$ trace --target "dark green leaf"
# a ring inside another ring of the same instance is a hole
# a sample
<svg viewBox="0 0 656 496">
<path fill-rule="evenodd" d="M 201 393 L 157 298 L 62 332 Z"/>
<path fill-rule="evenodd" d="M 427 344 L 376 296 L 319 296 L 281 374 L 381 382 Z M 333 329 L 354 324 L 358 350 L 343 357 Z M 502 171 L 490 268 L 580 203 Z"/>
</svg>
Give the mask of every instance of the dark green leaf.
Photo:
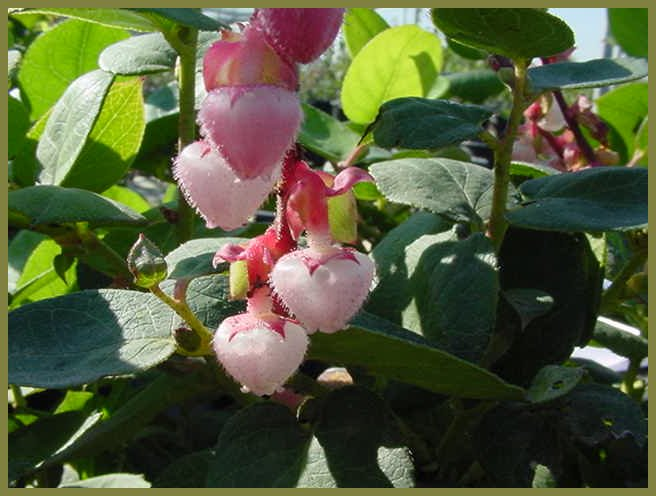
<svg viewBox="0 0 656 496">
<path fill-rule="evenodd" d="M 8 95 L 7 118 L 8 129 L 7 142 L 8 159 L 12 159 L 20 151 L 25 141 L 25 135 L 30 126 L 30 121 L 27 109 L 20 101 Z"/>
<path fill-rule="evenodd" d="M 418 98 L 399 98 L 382 104 L 378 115 L 372 127 L 374 139 L 377 144 L 385 148 L 399 147 L 412 149 L 433 148 L 440 148 L 476 137 L 482 132 L 482 122 L 489 118 L 492 113 L 485 108 L 451 102 L 447 100 L 433 100 Z"/>
<path fill-rule="evenodd" d="M 151 33 L 132 37 L 109 46 L 102 51 L 98 60 L 98 64 L 101 69 L 117 74 L 128 75 L 140 75 L 166 71 L 174 69 L 177 54 L 161 33 Z"/>
<path fill-rule="evenodd" d="M 215 454 L 210 464 L 207 480 L 207 487 L 294 487 L 302 470 L 309 439 L 288 408 L 275 403 L 258 403 L 243 410 L 228 421 L 219 436 L 215 450 Z"/>
<path fill-rule="evenodd" d="M 360 136 L 349 128 L 343 123 L 326 113 L 308 104 L 303 104 L 304 119 L 298 136 L 298 140 L 303 146 L 325 158 L 332 161 L 337 162 L 345 159 L 353 149 L 359 140 Z"/>
<path fill-rule="evenodd" d="M 204 450 L 191 453 L 176 460 L 168 466 L 164 468 L 158 476 L 153 482 L 153 487 L 170 488 L 198 488 L 205 487 L 207 477 L 210 463 L 213 458 L 214 454 L 213 450 Z"/>
<path fill-rule="evenodd" d="M 445 95 L 445 98 L 456 97 L 473 103 L 480 104 L 490 97 L 494 96 L 502 92 L 506 88 L 495 72 L 489 69 L 478 69 L 444 75 L 444 77 L 448 83 L 448 90 Z"/>
<path fill-rule="evenodd" d="M 473 48 L 462 44 L 455 40 L 451 38 L 447 38 L 447 42 L 448 46 L 453 52 L 462 57 L 467 59 L 474 60 L 481 60 L 487 58 L 487 52 Z"/>
<path fill-rule="evenodd" d="M 133 11 L 139 13 L 145 18 L 152 19 L 161 26 L 165 26 L 169 23 L 177 24 L 206 31 L 214 31 L 226 27 L 219 22 L 201 13 L 199 8 L 131 8 L 126 10 Z"/>
<path fill-rule="evenodd" d="M 648 9 L 644 8 L 608 8 L 608 21 L 611 35 L 615 41 L 622 49 L 628 55 L 639 57 L 648 57 Z"/>
<path fill-rule="evenodd" d="M 408 289 L 412 299 L 402 313 L 402 326 L 421 334 L 440 348 L 468 361 L 477 362 L 485 349 L 494 325 L 499 285 L 496 270 L 496 260 L 492 244 L 482 233 L 476 233 L 465 239 L 459 241 L 455 233 L 451 231 L 433 235 L 424 235 L 407 247 L 405 261 L 410 275 Z"/>
<path fill-rule="evenodd" d="M 551 175 L 555 175 L 560 173 L 558 170 L 551 167 L 539 164 L 520 162 L 512 162 L 510 166 L 510 172 L 511 176 L 516 176 L 532 178 L 537 178 Z"/>
<path fill-rule="evenodd" d="M 9 180 L 14 182 L 24 187 L 34 185 L 40 166 L 36 158 L 36 152 L 39 140 L 44 130 L 51 112 L 52 111 L 48 111 L 35 122 L 26 134 L 25 141 L 18 154 L 9 164 Z"/>
<path fill-rule="evenodd" d="M 18 77 L 23 98 L 31 109 L 31 116 L 34 121 L 51 107 L 65 91 L 71 82 L 80 76 L 98 67 L 98 56 L 106 46 L 126 38 L 128 34 L 124 31 L 76 20 L 69 20 L 42 34 L 29 47 L 23 59 Z"/>
<path fill-rule="evenodd" d="M 311 337 L 312 343 L 307 357 L 337 364 L 359 365 L 372 373 L 427 389 L 434 392 L 469 398 L 522 399 L 523 389 L 505 383 L 494 374 L 436 348 L 420 336 L 378 317 L 362 312 L 352 320 L 349 328 L 332 335 L 316 333 Z"/>
<path fill-rule="evenodd" d="M 191 240 L 181 245 L 166 256 L 166 259 L 169 269 L 168 279 L 192 279 L 198 277 L 215 273 L 217 270 L 212 265 L 212 260 L 216 252 L 226 244 L 241 244 L 249 241 L 245 238 L 234 238 L 227 237 L 223 238 L 204 238 Z"/>
<path fill-rule="evenodd" d="M 354 58 L 345 75 L 341 92 L 341 101 L 344 112 L 351 121 L 360 124 L 368 124 L 374 120 L 381 104 L 394 98 L 410 96 L 426 96 L 431 88 L 442 66 L 442 52 L 439 40 L 434 34 L 429 33 L 414 25 L 405 25 L 388 29 L 380 33 L 364 46 Z"/>
<path fill-rule="evenodd" d="M 619 230 L 628 230 L 647 226 L 648 183 L 647 170 L 640 168 L 608 167 L 599 167 L 570 173 L 540 178 L 524 182 L 520 187 L 520 191 L 526 200 L 525 205 L 509 211 L 505 216 L 511 224 L 527 228 L 571 232 L 585 231 L 592 232 Z"/>
<path fill-rule="evenodd" d="M 390 27 L 388 23 L 373 9 L 367 8 L 349 8 L 346 13 L 344 20 L 343 29 L 344 36 L 349 53 L 352 59 L 358 53 L 363 46 L 379 33 Z"/>
<path fill-rule="evenodd" d="M 576 367 L 565 367 L 554 365 L 547 365 L 541 369 L 533 379 L 531 384 L 527 391 L 527 399 L 534 403 L 540 403 L 549 401 L 562 396 L 568 393 L 576 386 L 583 376 L 584 369 Z"/>
<path fill-rule="evenodd" d="M 484 8 L 480 9 L 446 8 L 436 8 L 431 10 L 433 22 L 446 36 L 467 45 L 485 50 L 491 53 L 503 55 L 515 59 L 529 59 L 534 57 L 554 55 L 566 50 L 574 45 L 574 36 L 568 25 L 558 18 L 537 9 L 502 9 Z"/>
<path fill-rule="evenodd" d="M 22 9 L 12 12 L 12 15 L 20 17 L 41 13 L 74 18 L 111 27 L 140 31 L 158 31 L 158 26 L 154 23 L 143 16 L 127 9 L 109 8 L 42 8 L 40 9 Z"/>
<path fill-rule="evenodd" d="M 122 290 L 90 290 L 25 305 L 9 313 L 9 381 L 14 384 L 56 388 L 63 388 L 91 382 L 103 376 L 126 374 L 147 369 L 161 362 L 173 353 L 175 345 L 171 332 L 179 320 L 172 311 L 155 297 L 149 294 Z"/>
<path fill-rule="evenodd" d="M 531 91 L 539 93 L 561 89 L 572 89 L 602 87 L 624 83 L 645 77 L 649 73 L 646 59 L 622 58 L 615 59 L 597 59 L 584 62 L 562 62 L 533 67 L 528 70 L 529 83 Z"/>
<path fill-rule="evenodd" d="M 58 488 L 150 488 L 151 484 L 144 479 L 143 475 L 124 473 L 111 473 L 85 479 L 80 481 L 64 483 Z"/>
<path fill-rule="evenodd" d="M 120 204 L 109 199 L 88 191 L 72 188 L 64 188 L 57 186 L 39 185 L 9 192 L 8 197 L 9 219 L 18 224 L 29 226 L 57 223 L 88 222 L 93 226 L 142 224 L 147 221 L 143 216 Z"/>
<path fill-rule="evenodd" d="M 60 184 L 68 174 L 83 148 L 99 113 L 114 76 L 101 70 L 97 70 L 88 73 L 75 80 L 66 90 L 53 109 L 52 113 L 46 124 L 45 129 L 37 147 L 36 156 L 42 167 L 39 177 L 42 184 Z"/>
<path fill-rule="evenodd" d="M 533 289 L 523 288 L 513 288 L 502 292 L 503 296 L 514 309 L 520 317 L 522 330 L 534 319 L 548 312 L 553 305 L 553 298 L 545 292 Z"/>
<path fill-rule="evenodd" d="M 480 224 L 489 217 L 491 207 L 492 189 L 494 179 L 492 171 L 470 163 L 441 158 L 433 159 L 404 159 L 381 162 L 372 166 L 370 170 L 380 191 L 391 201 L 429 210 L 455 222 L 463 222 Z"/>
<path fill-rule="evenodd" d="M 439 216 L 428 212 L 421 211 L 414 214 L 407 220 L 390 231 L 375 247 L 372 253 L 376 266 L 376 273 L 379 282 L 371 293 L 366 304 L 367 311 L 371 312 L 395 323 L 401 325 L 402 321 L 402 313 L 410 303 L 412 299 L 410 288 L 410 276 L 412 271 L 406 262 L 406 248 L 423 235 L 445 231 L 451 227 L 451 223 Z"/>
<path fill-rule="evenodd" d="M 138 77 L 127 81 L 115 82 L 110 88 L 104 100 L 98 116 L 79 155 L 72 166 L 57 183 L 63 186 L 80 188 L 98 192 L 104 191 L 124 176 L 139 150 L 145 126 L 142 93 L 142 81 Z M 63 172 L 58 169 L 56 174 Z"/>
<path fill-rule="evenodd" d="M 44 239 L 46 235 L 27 230 L 21 230 L 10 241 L 8 247 L 8 292 L 13 293 L 16 288 L 16 285 L 30 256 L 33 251 Z"/>
<path fill-rule="evenodd" d="M 623 329 L 622 326 L 610 319 L 604 318 L 599 318 L 596 324 L 593 337 L 600 344 L 606 347 L 615 353 L 628 358 L 639 361 L 648 356 L 648 340 L 639 335 L 633 334 Z"/>
</svg>

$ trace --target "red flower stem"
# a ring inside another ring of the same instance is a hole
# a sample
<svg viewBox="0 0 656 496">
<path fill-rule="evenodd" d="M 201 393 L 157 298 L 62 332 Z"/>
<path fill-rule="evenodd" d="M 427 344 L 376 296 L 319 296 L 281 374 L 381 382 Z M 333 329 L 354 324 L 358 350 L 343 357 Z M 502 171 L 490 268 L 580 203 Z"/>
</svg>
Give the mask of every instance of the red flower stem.
<svg viewBox="0 0 656 496">
<path fill-rule="evenodd" d="M 569 128 L 572 132 L 575 138 L 576 142 L 587 161 L 590 164 L 597 162 L 597 161 L 594 151 L 583 135 L 577 121 L 572 116 L 562 93 L 560 90 L 553 91 L 553 95 L 560 108 L 566 122 Z"/>
</svg>

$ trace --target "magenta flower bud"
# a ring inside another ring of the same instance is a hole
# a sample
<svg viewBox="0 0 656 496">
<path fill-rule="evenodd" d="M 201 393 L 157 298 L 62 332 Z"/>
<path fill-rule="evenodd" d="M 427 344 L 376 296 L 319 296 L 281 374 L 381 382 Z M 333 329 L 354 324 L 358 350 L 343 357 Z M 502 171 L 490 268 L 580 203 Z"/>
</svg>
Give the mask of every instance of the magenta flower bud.
<svg viewBox="0 0 656 496">
<path fill-rule="evenodd" d="M 368 294 L 375 271 L 373 262 L 365 255 L 351 249 L 331 247 L 326 249 L 309 248 L 292 252 L 280 258 L 274 267 L 270 279 L 273 288 L 282 301 L 306 329 L 309 333 L 319 330 L 326 333 L 333 333 L 345 327 L 347 323 L 359 310 Z"/>
<path fill-rule="evenodd" d="M 298 97 L 294 92 L 275 86 L 241 86 L 237 87 L 224 87 L 211 91 L 202 103 L 198 116 L 202 134 L 221 154 L 240 179 L 250 179 L 262 176 L 270 176 L 283 158 L 284 154 L 294 141 L 302 119 L 302 111 Z"/>
<path fill-rule="evenodd" d="M 280 173 L 281 163 L 276 164 L 269 178 L 259 177 L 252 179 L 239 179 L 223 157 L 203 141 L 197 141 L 185 147 L 175 161 L 173 169 L 173 174 L 190 205 L 194 206 L 209 228 L 221 227 L 225 230 L 232 230 L 246 223 L 249 217 L 254 214 L 272 189 Z"/>
<path fill-rule="evenodd" d="M 303 63 L 309 63 L 318 57 L 333 43 L 341 25 L 345 9 L 341 8 L 265 8 L 256 10 L 251 20 L 252 27 L 263 32 L 267 40 L 278 52 L 291 61 Z"/>
<path fill-rule="evenodd" d="M 203 73 L 205 86 L 208 91 L 224 86 L 261 85 L 264 84 L 280 86 L 294 92 L 298 85 L 298 75 L 296 66 L 281 58 L 278 54 L 265 40 L 261 32 L 250 28 L 243 33 L 227 31 L 221 31 L 222 39 L 213 44 L 205 54 L 203 64 Z"/>
<path fill-rule="evenodd" d="M 282 389 L 281 387 L 298 368 L 302 362 L 308 346 L 308 338 L 304 329 L 292 321 L 272 314 L 265 320 L 251 313 L 245 313 L 226 318 L 221 324 L 214 335 L 213 346 L 219 360 L 227 372 L 237 381 L 242 384 L 242 391 L 251 392 L 257 395 L 270 395 Z"/>
</svg>

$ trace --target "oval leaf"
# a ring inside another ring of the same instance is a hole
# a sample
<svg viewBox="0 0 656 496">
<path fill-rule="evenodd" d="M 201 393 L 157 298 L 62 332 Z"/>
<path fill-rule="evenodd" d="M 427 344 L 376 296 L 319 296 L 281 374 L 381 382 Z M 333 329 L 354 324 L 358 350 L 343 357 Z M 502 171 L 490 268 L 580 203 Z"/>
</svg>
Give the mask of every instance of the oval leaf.
<svg viewBox="0 0 656 496">
<path fill-rule="evenodd" d="M 359 139 L 359 135 L 347 127 L 345 123 L 339 121 L 330 115 L 310 105 L 303 104 L 304 119 L 297 140 L 305 147 L 323 157 L 334 162 L 338 162 L 345 159 L 356 145 Z"/>
<path fill-rule="evenodd" d="M 9 383 L 49 388 L 65 388 L 91 382 L 103 376 L 127 374 L 148 369 L 165 360 L 175 351 L 175 343 L 170 333 L 179 320 L 171 309 L 150 294 L 121 290 L 90 290 L 25 305 L 9 313 Z"/>
<path fill-rule="evenodd" d="M 482 131 L 482 123 L 492 115 L 490 111 L 482 107 L 457 103 L 446 100 L 434 100 L 412 97 L 394 99 L 383 104 L 372 127 L 374 139 L 377 144 L 385 148 L 397 147 L 415 149 L 441 148 L 449 145 L 456 144 L 468 139 L 476 138 Z"/>
<path fill-rule="evenodd" d="M 574 36 L 567 24 L 558 18 L 538 9 L 504 9 L 484 8 L 480 9 L 462 8 L 436 8 L 431 10 L 433 22 L 447 37 L 452 38 L 466 45 L 482 49 L 494 54 L 504 55 L 514 59 L 529 59 L 534 57 L 554 55 L 566 50 L 574 45 Z"/>
<path fill-rule="evenodd" d="M 432 87 L 442 66 L 442 51 L 439 39 L 433 34 L 429 33 L 414 25 L 406 25 L 384 30 L 363 47 L 353 60 L 344 78 L 341 94 L 342 105 L 344 112 L 351 121 L 361 124 L 366 124 L 373 121 L 381 104 L 395 98 L 409 96 L 425 96 Z"/>
<path fill-rule="evenodd" d="M 143 224 L 147 221 L 144 217 L 119 203 L 91 192 L 72 188 L 64 188 L 56 186 L 40 185 L 9 192 L 8 197 L 8 204 L 10 220 L 14 219 L 17 223 L 32 227 L 43 224 L 56 224 L 76 222 L 89 222 L 91 226 Z"/>
<path fill-rule="evenodd" d="M 22 102 L 8 95 L 7 117 L 8 121 L 8 134 L 7 138 L 8 152 L 8 158 L 11 159 L 19 152 L 26 140 L 26 134 L 30 126 L 30 120 L 27 110 Z"/>
<path fill-rule="evenodd" d="M 489 69 L 478 69 L 444 75 L 444 77 L 448 84 L 448 90 L 445 97 L 457 97 L 463 100 L 478 104 L 483 102 L 488 98 L 501 93 L 506 87 L 496 73 Z"/>
<path fill-rule="evenodd" d="M 220 248 L 226 244 L 240 244 L 249 241 L 245 238 L 239 238 L 225 237 L 223 238 L 202 238 L 191 240 L 181 245 L 166 256 L 166 260 L 169 270 L 168 278 L 177 280 L 182 279 L 188 280 L 221 271 L 214 268 L 212 262 L 214 255 Z"/>
<path fill-rule="evenodd" d="M 352 59 L 359 52 L 362 47 L 379 33 L 390 27 L 388 23 L 373 9 L 367 8 L 349 8 L 344 18 L 343 31 L 347 48 Z"/>
<path fill-rule="evenodd" d="M 70 83 L 80 76 L 98 67 L 98 56 L 105 47 L 129 36 L 125 31 L 110 28 L 96 24 L 75 20 L 68 20 L 39 36 L 29 47 L 22 62 L 18 76 L 23 98 L 31 109 L 31 118 L 35 120 L 52 106 L 66 90 Z"/>
<path fill-rule="evenodd" d="M 40 8 L 38 9 L 19 9 L 12 11 L 12 15 L 16 16 L 38 14 L 47 14 L 78 19 L 111 27 L 128 29 L 138 31 L 158 31 L 158 26 L 150 20 L 139 14 L 126 9 L 114 8 Z"/>
<path fill-rule="evenodd" d="M 373 315 L 362 312 L 351 321 L 349 328 L 332 335 L 316 333 L 311 336 L 311 345 L 307 358 L 316 359 L 337 364 L 358 365 L 375 374 L 424 388 L 433 392 L 467 398 L 494 399 L 522 399 L 524 391 L 520 388 L 506 383 L 495 375 L 479 367 L 445 352 L 431 345 L 420 336 Z"/>
<path fill-rule="evenodd" d="M 584 369 L 576 367 L 566 367 L 554 365 L 547 365 L 538 371 L 527 391 L 527 399 L 534 403 L 540 403 L 550 401 L 566 394 L 572 390 L 579 382 L 582 378 L 584 373 Z"/>
<path fill-rule="evenodd" d="M 106 94 L 113 80 L 114 75 L 97 69 L 78 78 L 70 85 L 54 107 L 51 115 L 46 124 L 45 129 L 37 146 L 36 155 L 42 167 L 39 177 L 40 182 L 44 184 L 60 184 L 67 175 L 81 151 L 99 113 Z"/>
<path fill-rule="evenodd" d="M 608 8 L 608 21 L 611 35 L 614 40 L 626 54 L 638 57 L 648 57 L 648 9 L 644 8 Z"/>
<path fill-rule="evenodd" d="M 622 58 L 616 59 L 598 59 L 585 62 L 561 62 L 530 68 L 528 74 L 531 91 L 538 93 L 562 89 L 590 88 L 614 85 L 642 78 L 648 75 L 648 67 L 646 59 Z"/>
<path fill-rule="evenodd" d="M 175 65 L 177 54 L 161 33 L 151 33 L 132 37 L 109 46 L 102 51 L 98 60 L 98 64 L 101 69 L 117 74 L 128 75 L 140 75 L 171 70 Z"/>
<path fill-rule="evenodd" d="M 646 168 L 599 167 L 566 174 L 544 177 L 524 182 L 519 189 L 526 200 L 525 205 L 509 211 L 506 215 L 507 220 L 514 225 L 533 229 L 572 232 L 595 232 L 636 229 L 647 225 L 648 209 L 648 176 Z"/>
<path fill-rule="evenodd" d="M 201 30 L 208 31 L 214 31 L 226 27 L 225 25 L 201 13 L 201 9 L 197 8 L 131 8 L 123 10 L 133 11 L 148 19 L 152 19 L 155 22 L 162 28 L 172 24 L 176 24 Z"/>
</svg>

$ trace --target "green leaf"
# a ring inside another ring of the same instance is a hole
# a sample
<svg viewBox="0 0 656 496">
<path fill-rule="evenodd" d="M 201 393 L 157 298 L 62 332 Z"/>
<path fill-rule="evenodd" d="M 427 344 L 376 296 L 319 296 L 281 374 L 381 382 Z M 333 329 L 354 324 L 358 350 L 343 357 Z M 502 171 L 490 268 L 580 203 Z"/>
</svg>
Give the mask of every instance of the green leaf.
<svg viewBox="0 0 656 496">
<path fill-rule="evenodd" d="M 381 162 L 372 166 L 370 170 L 380 191 L 391 201 L 429 210 L 455 222 L 463 222 L 480 224 L 489 217 L 491 208 L 492 189 L 494 180 L 492 171 L 471 163 L 442 158 L 428 159 L 414 159 L 410 158 Z"/>
<path fill-rule="evenodd" d="M 457 235 L 452 231 L 431 235 L 424 235 L 408 246 L 405 251 L 409 278 L 408 290 L 412 299 L 402 313 L 402 326 L 422 335 L 441 349 L 474 363 L 482 356 L 494 326 L 499 286 L 496 270 L 496 260 L 493 247 L 488 239 L 481 233 L 476 233 L 463 240 L 458 240 Z"/>
<path fill-rule="evenodd" d="M 533 403 L 538 403 L 547 402 L 560 397 L 570 392 L 579 382 L 583 376 L 584 372 L 584 368 L 574 367 L 565 367 L 554 365 L 547 365 L 541 369 L 533 379 L 531 384 L 527 391 L 527 399 Z"/>
<path fill-rule="evenodd" d="M 71 411 L 83 410 L 92 399 L 94 397 L 94 393 L 85 391 L 68 390 L 64 398 L 54 412 L 56 414 Z"/>
<path fill-rule="evenodd" d="M 303 146 L 325 158 L 334 162 L 338 162 L 347 158 L 350 153 L 359 141 L 360 136 L 349 128 L 343 123 L 326 113 L 308 104 L 302 104 L 304 119 L 297 139 Z"/>
<path fill-rule="evenodd" d="M 413 465 L 404 449 L 390 450 L 382 448 L 385 423 L 384 411 L 386 407 L 382 400 L 373 393 L 363 387 L 343 387 L 332 392 L 324 399 L 312 442 L 309 449 L 307 462 L 297 487 L 413 487 Z"/>
<path fill-rule="evenodd" d="M 30 255 L 37 246 L 45 239 L 45 235 L 33 231 L 25 230 L 20 230 L 10 241 L 8 247 L 8 291 L 10 294 L 14 292 L 17 284 Z"/>
<path fill-rule="evenodd" d="M 204 488 L 210 463 L 214 455 L 214 451 L 210 449 L 191 453 L 178 458 L 160 472 L 157 477 L 153 482 L 153 487 L 170 488 Z"/>
<path fill-rule="evenodd" d="M 445 80 L 448 82 L 448 89 L 444 96 L 446 98 L 456 97 L 466 101 L 478 104 L 483 102 L 487 99 L 502 92 L 506 87 L 495 72 L 489 69 L 477 69 L 467 71 L 444 75 Z"/>
<path fill-rule="evenodd" d="M 455 40 L 451 38 L 447 38 L 447 43 L 449 48 L 455 53 L 461 57 L 472 60 L 481 60 L 487 58 L 487 52 L 473 48 L 462 44 Z"/>
<path fill-rule="evenodd" d="M 24 56 L 18 76 L 23 98 L 31 109 L 31 117 L 34 121 L 54 104 L 76 78 L 98 67 L 98 56 L 105 47 L 120 40 L 127 38 L 128 34 L 124 31 L 76 20 L 70 20 L 57 25 L 37 38 L 29 47 Z"/>
<path fill-rule="evenodd" d="M 7 144 L 8 158 L 11 159 L 19 152 L 25 142 L 27 132 L 30 126 L 30 121 L 27 109 L 20 101 L 8 95 L 7 118 L 8 127 Z"/>
<path fill-rule="evenodd" d="M 352 320 L 349 328 L 332 335 L 317 333 L 312 335 L 308 358 L 336 364 L 358 365 L 375 374 L 424 388 L 433 392 L 467 398 L 494 399 L 520 399 L 524 396 L 522 389 L 504 382 L 497 376 L 481 368 L 436 348 L 420 336 L 378 317 L 362 312 Z"/>
<path fill-rule="evenodd" d="M 566 50 L 574 45 L 574 36 L 567 24 L 560 19 L 537 9 L 501 9 L 485 8 L 481 9 L 445 8 L 436 8 L 431 10 L 433 22 L 446 36 L 466 45 L 482 49 L 494 54 L 504 55 L 513 59 L 529 59 L 534 57 L 555 55 Z"/>
<path fill-rule="evenodd" d="M 208 31 L 214 31 L 226 27 L 221 23 L 201 13 L 199 8 L 131 8 L 126 10 L 137 12 L 146 18 L 153 19 L 161 26 L 167 26 L 170 24 L 176 24 L 201 30 Z"/>
<path fill-rule="evenodd" d="M 379 33 L 389 28 L 389 24 L 373 9 L 367 8 L 349 8 L 346 13 L 343 25 L 343 31 L 346 44 L 349 53 L 352 58 L 373 38 Z"/>
<path fill-rule="evenodd" d="M 30 186 L 34 185 L 40 166 L 37 161 L 36 156 L 36 150 L 38 145 L 38 141 L 42 135 L 50 115 L 52 111 L 48 111 L 35 122 L 25 136 L 25 141 L 19 152 L 14 159 L 9 163 L 10 167 L 8 176 L 10 180 L 15 182 L 21 186 Z"/>
<path fill-rule="evenodd" d="M 141 75 L 172 70 L 175 66 L 177 54 L 161 33 L 151 33 L 131 37 L 113 44 L 103 50 L 98 60 L 98 64 L 101 69 L 115 74 L 130 75 Z"/>
<path fill-rule="evenodd" d="M 294 487 L 302 468 L 309 438 L 289 409 L 281 405 L 272 403 L 257 403 L 243 410 L 230 419 L 220 433 L 215 450 L 215 454 L 210 463 L 206 487 Z"/>
<path fill-rule="evenodd" d="M 236 238 L 226 237 L 224 238 L 202 238 L 189 241 L 181 245 L 166 256 L 166 261 L 169 268 L 169 273 L 168 278 L 177 280 L 182 279 L 188 280 L 215 273 L 221 271 L 212 267 L 212 261 L 215 254 L 220 248 L 227 244 L 242 244 L 249 240 L 245 238 Z"/>
<path fill-rule="evenodd" d="M 78 481 L 65 483 L 57 487 L 60 488 L 144 488 L 150 488 L 151 484 L 145 480 L 143 475 L 124 473 L 111 473 L 85 479 Z"/>
<path fill-rule="evenodd" d="M 414 25 L 406 25 L 388 29 L 380 33 L 364 46 L 354 58 L 345 75 L 342 87 L 341 96 L 343 111 L 351 121 L 360 124 L 367 124 L 374 120 L 381 104 L 394 98 L 410 96 L 425 96 L 431 88 L 442 66 L 442 51 L 439 39 L 433 34 L 429 33 Z"/>
<path fill-rule="evenodd" d="M 648 9 L 644 8 L 608 8 L 608 21 L 611 34 L 614 40 L 622 49 L 628 55 L 639 57 L 648 57 Z"/>
<path fill-rule="evenodd" d="M 531 178 L 537 178 L 551 175 L 555 175 L 560 173 L 558 170 L 548 166 L 538 164 L 523 162 L 511 162 L 510 167 L 510 172 L 511 176 L 515 176 Z"/>
<path fill-rule="evenodd" d="M 148 211 L 153 207 L 137 192 L 124 186 L 114 185 L 102 192 L 102 196 L 109 199 L 122 204 L 128 207 L 134 211 L 142 214 Z"/>
<path fill-rule="evenodd" d="M 142 93 L 142 81 L 138 77 L 128 81 L 116 82 L 109 89 L 96 120 L 81 151 L 73 164 L 65 174 L 58 167 L 57 174 L 59 179 L 57 184 L 100 192 L 108 188 L 123 177 L 134 160 L 139 149 L 145 126 Z"/>
<path fill-rule="evenodd" d="M 158 25 L 143 16 L 127 9 L 109 8 L 41 8 L 39 9 L 22 9 L 12 12 L 12 16 L 18 16 L 19 20 L 22 16 L 28 16 L 40 13 L 73 18 L 110 27 L 139 31 L 158 31 Z"/>
<path fill-rule="evenodd" d="M 151 294 L 122 290 L 88 290 L 23 306 L 9 313 L 9 383 L 52 388 L 63 388 L 90 382 L 107 375 L 120 375 L 145 370 L 163 361 L 175 351 L 175 343 L 170 333 L 177 324 L 177 318 L 170 309 Z"/>
<path fill-rule="evenodd" d="M 524 288 L 513 288 L 503 291 L 502 295 L 515 310 L 520 317 L 522 330 L 534 319 L 543 315 L 549 311 L 553 305 L 553 298 L 545 292 L 539 290 Z"/>
<path fill-rule="evenodd" d="M 615 353 L 633 360 L 639 361 L 648 356 L 648 340 L 639 335 L 633 334 L 623 329 L 623 326 L 608 318 L 602 317 L 597 320 L 593 336 L 595 341 L 611 350 Z"/>
<path fill-rule="evenodd" d="M 511 224 L 532 229 L 572 232 L 584 231 L 593 232 L 620 230 L 628 230 L 647 226 L 648 179 L 646 168 L 600 167 L 570 173 L 540 178 L 524 182 L 520 187 L 520 191 L 525 199 L 524 205 L 509 211 L 505 216 Z"/>
<path fill-rule="evenodd" d="M 400 147 L 414 149 L 439 148 L 459 143 L 467 139 L 475 138 L 483 131 L 482 123 L 492 115 L 490 111 L 482 107 L 457 103 L 446 100 L 433 100 L 418 98 L 399 98 L 384 103 L 381 107 L 372 128 L 374 139 L 377 144 L 385 148 Z"/>
<path fill-rule="evenodd" d="M 37 147 L 36 156 L 42 167 L 39 177 L 40 182 L 44 184 L 60 184 L 72 168 L 83 148 L 99 113 L 114 76 L 101 70 L 97 70 L 88 73 L 75 80 L 66 90 L 53 109 Z"/>
<path fill-rule="evenodd" d="M 46 224 L 56 224 L 76 222 L 89 222 L 90 226 L 131 225 L 139 225 L 147 222 L 144 217 L 119 203 L 91 192 L 73 188 L 65 188 L 57 186 L 39 185 L 8 192 L 8 205 L 10 221 L 27 226 L 36 226 Z"/>
<path fill-rule="evenodd" d="M 528 69 L 528 75 L 531 92 L 538 93 L 563 89 L 575 89 L 601 87 L 615 85 L 635 80 L 647 76 L 648 68 L 646 59 L 624 58 L 615 59 L 597 59 L 584 62 L 562 62 L 544 65 Z"/>
<path fill-rule="evenodd" d="M 366 310 L 397 324 L 402 325 L 402 312 L 411 302 L 410 280 L 411 271 L 406 262 L 406 248 L 423 235 L 445 231 L 451 227 L 451 223 L 439 216 L 425 211 L 420 211 L 415 213 L 408 219 L 390 231 L 374 248 L 371 255 L 375 262 L 378 283 L 369 296 L 365 306 Z"/>
</svg>

